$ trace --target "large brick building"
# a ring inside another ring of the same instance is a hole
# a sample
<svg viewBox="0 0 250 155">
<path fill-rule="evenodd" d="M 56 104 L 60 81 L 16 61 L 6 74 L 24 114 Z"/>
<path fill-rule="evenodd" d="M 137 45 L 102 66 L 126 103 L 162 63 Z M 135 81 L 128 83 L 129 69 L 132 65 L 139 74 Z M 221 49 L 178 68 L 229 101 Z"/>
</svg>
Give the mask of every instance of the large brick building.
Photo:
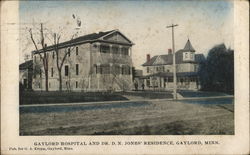
<svg viewBox="0 0 250 155">
<path fill-rule="evenodd" d="M 58 45 L 59 49 L 59 58 L 62 59 L 67 51 L 67 56 L 63 64 L 62 71 L 62 90 L 81 91 L 99 91 L 112 89 L 115 90 L 127 90 L 132 89 L 133 85 L 132 78 L 132 60 L 131 56 L 132 50 L 131 50 L 133 43 L 124 35 L 118 30 L 113 30 L 111 31 L 95 33 L 79 37 L 69 41 L 63 42 Z M 55 91 L 59 90 L 59 80 L 55 52 L 53 46 L 48 46 L 46 50 L 48 57 L 48 83 L 49 91 Z M 34 68 L 40 67 L 40 71 L 33 76 L 33 90 L 45 90 L 45 77 L 43 69 L 43 65 L 39 55 L 43 50 L 32 51 Z"/>
<path fill-rule="evenodd" d="M 184 48 L 180 50 L 179 50 L 175 53 L 176 61 L 177 84 L 177 88 L 179 89 L 183 89 L 196 90 L 200 88 L 198 75 L 197 74 L 199 63 L 205 59 L 204 55 L 202 54 L 195 54 L 195 50 L 191 44 L 190 40 L 188 40 Z M 173 87 L 173 55 L 171 49 L 169 49 L 168 54 L 164 55 L 158 55 L 151 58 L 150 59 L 150 55 L 147 55 L 147 59 L 145 63 L 143 64 L 144 70 L 143 69 L 144 76 L 140 79 L 144 79 L 143 81 L 146 88 L 153 88 L 172 89 Z"/>
</svg>

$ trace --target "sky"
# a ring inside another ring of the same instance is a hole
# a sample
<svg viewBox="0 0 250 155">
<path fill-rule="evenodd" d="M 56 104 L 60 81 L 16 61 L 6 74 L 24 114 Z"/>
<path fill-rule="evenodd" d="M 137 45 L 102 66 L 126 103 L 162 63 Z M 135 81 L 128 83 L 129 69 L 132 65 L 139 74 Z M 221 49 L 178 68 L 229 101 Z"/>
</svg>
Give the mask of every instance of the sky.
<svg viewBox="0 0 250 155">
<path fill-rule="evenodd" d="M 106 31 L 118 29 L 135 44 L 132 48 L 132 58 L 135 67 L 140 69 L 146 58 L 146 54 L 155 55 L 166 54 L 168 49 L 172 47 L 172 30 L 165 27 L 172 24 L 178 24 L 174 31 L 175 35 L 175 50 L 183 49 L 188 39 L 188 37 L 197 53 L 203 53 L 205 56 L 213 46 L 223 43 L 229 48 L 233 48 L 233 2 L 229 0 L 207 1 L 209 0 L 192 0 L 188 1 L 184 0 L 172 1 L 164 0 L 146 1 L 142 0 L 132 1 L 107 1 L 20 1 L 19 8 L 20 36 L 20 62 L 24 62 L 24 55 L 31 52 L 34 48 L 28 34 L 27 28 L 32 28 L 35 33 L 40 23 L 44 23 L 43 26 L 53 32 L 61 32 L 63 35 L 61 41 L 66 41 L 77 31 L 82 35 L 102 31 Z M 76 22 L 72 16 L 73 14 L 82 21 L 80 29 L 76 30 Z M 47 40 L 49 45 L 51 40 Z"/>
</svg>

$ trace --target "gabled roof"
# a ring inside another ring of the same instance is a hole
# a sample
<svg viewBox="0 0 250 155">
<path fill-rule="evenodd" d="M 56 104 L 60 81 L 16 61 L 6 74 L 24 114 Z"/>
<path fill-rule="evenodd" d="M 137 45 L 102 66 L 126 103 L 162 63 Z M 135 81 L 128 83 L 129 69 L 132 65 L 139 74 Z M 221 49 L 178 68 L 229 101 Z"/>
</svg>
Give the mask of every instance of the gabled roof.
<svg viewBox="0 0 250 155">
<path fill-rule="evenodd" d="M 173 64 L 173 56 L 172 54 L 168 54 L 166 55 L 158 55 L 153 57 L 148 61 L 141 66 L 150 66 L 165 65 Z M 183 54 L 181 54 L 185 51 L 184 50 L 180 50 L 175 53 L 176 63 L 177 64 L 183 63 Z M 157 59 L 161 59 L 165 62 L 161 62 L 160 64 L 156 62 Z"/>
<path fill-rule="evenodd" d="M 118 31 L 120 30 L 112 30 L 110 31 L 96 33 L 92 33 L 87 35 L 81 36 L 77 38 L 67 41 L 63 42 L 59 44 L 59 48 L 61 48 L 69 46 L 73 46 L 75 44 L 91 42 L 96 41 L 102 41 L 103 37 L 104 37 L 113 33 L 117 32 L 121 34 L 123 36 L 131 43 L 128 44 L 133 45 L 133 43 L 125 36 L 120 32 Z M 56 45 L 52 45 L 47 47 L 46 51 L 49 51 L 54 50 L 55 46 Z M 41 49 L 37 51 L 33 51 L 34 53 L 38 53 L 43 52 Z"/>
<path fill-rule="evenodd" d="M 28 69 L 33 67 L 33 60 L 28 60 L 30 61 L 27 61 L 19 65 L 19 69 L 22 70 Z"/>
<path fill-rule="evenodd" d="M 152 57 L 149 61 L 145 62 L 142 66 L 153 66 L 164 65 L 168 65 L 173 64 L 173 56 L 172 54 L 169 54 L 165 55 L 159 55 Z M 178 51 L 177 51 L 175 56 L 176 60 L 176 64 L 186 63 L 189 61 L 183 61 L 183 52 L 185 52 L 185 50 L 180 50 Z M 194 63 L 199 63 L 205 60 L 205 58 L 203 54 L 195 54 L 195 58 Z M 159 60 L 159 56 L 163 61 L 164 59 L 164 63 L 156 63 L 156 59 L 158 58 Z"/>
<path fill-rule="evenodd" d="M 188 51 L 195 51 L 189 39 L 188 40 L 183 50 Z"/>
<path fill-rule="evenodd" d="M 143 64 L 142 66 L 149 66 L 166 65 L 173 64 L 173 55 L 171 54 L 167 54 L 165 55 L 157 55 L 153 57 L 148 61 Z M 184 49 L 181 49 L 176 52 L 175 51 L 176 64 L 185 63 L 189 61 L 183 61 L 183 52 L 191 51 L 192 52 L 196 52 L 191 44 L 190 40 L 188 39 L 187 43 L 185 45 Z M 205 60 L 205 58 L 203 54 L 195 54 L 195 63 L 199 63 L 204 60 Z M 159 59 L 164 61 L 165 62 L 158 63 L 157 60 L 159 60 Z"/>
</svg>

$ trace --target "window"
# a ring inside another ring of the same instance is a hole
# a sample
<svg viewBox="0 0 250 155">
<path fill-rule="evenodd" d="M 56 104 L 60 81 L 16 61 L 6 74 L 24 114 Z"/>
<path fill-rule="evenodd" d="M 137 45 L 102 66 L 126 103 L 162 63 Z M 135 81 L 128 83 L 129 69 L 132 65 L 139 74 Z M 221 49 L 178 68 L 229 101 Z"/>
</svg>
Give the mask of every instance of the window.
<svg viewBox="0 0 250 155">
<path fill-rule="evenodd" d="M 78 55 L 78 47 L 76 47 L 76 55 Z"/>
<path fill-rule="evenodd" d="M 111 72 L 111 68 L 109 64 L 103 64 L 105 65 L 101 65 L 100 68 L 100 74 L 110 74 Z"/>
<path fill-rule="evenodd" d="M 34 56 L 34 62 L 36 62 L 36 56 Z"/>
<path fill-rule="evenodd" d="M 157 72 L 158 70 L 159 72 L 159 67 L 155 67 Z"/>
<path fill-rule="evenodd" d="M 122 76 L 124 73 L 124 67 L 122 65 Z"/>
<path fill-rule="evenodd" d="M 128 48 L 122 48 L 122 54 L 124 55 L 128 55 Z"/>
<path fill-rule="evenodd" d="M 23 82 L 25 88 L 27 88 L 27 79 L 24 79 Z"/>
<path fill-rule="evenodd" d="M 38 88 L 40 88 L 41 87 L 39 82 L 38 84 Z"/>
<path fill-rule="evenodd" d="M 37 72 L 33 71 L 33 77 L 36 78 L 36 73 Z"/>
<path fill-rule="evenodd" d="M 78 88 L 78 81 L 76 81 L 76 82 L 75 85 L 76 83 L 76 88 Z"/>
<path fill-rule="evenodd" d="M 68 76 L 68 69 L 69 69 L 68 65 L 65 65 L 65 76 Z"/>
<path fill-rule="evenodd" d="M 76 64 L 76 75 L 79 75 L 79 64 Z"/>
<path fill-rule="evenodd" d="M 70 48 L 68 48 L 68 57 L 70 57 Z"/>
<path fill-rule="evenodd" d="M 40 69 L 40 79 L 42 76 L 42 69 Z"/>
<path fill-rule="evenodd" d="M 95 73 L 98 74 L 98 67 L 99 66 L 95 65 Z"/>
<path fill-rule="evenodd" d="M 149 73 L 149 67 L 147 67 L 147 73 Z"/>
<path fill-rule="evenodd" d="M 100 66 L 99 65 L 100 70 L 100 74 L 103 74 L 103 68 Z"/>
<path fill-rule="evenodd" d="M 113 45 L 112 50 L 113 54 L 118 54 L 118 47 L 114 46 Z"/>
<path fill-rule="evenodd" d="M 185 53 L 185 58 L 188 58 L 188 53 Z"/>
<path fill-rule="evenodd" d="M 53 68 L 51 68 L 51 77 L 53 77 Z"/>
<path fill-rule="evenodd" d="M 131 74 L 130 67 L 128 66 L 122 66 L 122 74 L 125 75 L 130 75 Z"/>
<path fill-rule="evenodd" d="M 173 77 L 169 77 L 168 80 L 168 82 L 173 82 Z"/>
<path fill-rule="evenodd" d="M 52 58 L 54 59 L 55 54 L 56 53 L 52 52 Z"/>
<path fill-rule="evenodd" d="M 121 70 L 119 65 L 114 65 L 113 68 L 112 72 L 116 74 L 117 75 L 119 75 Z"/>
<path fill-rule="evenodd" d="M 110 47 L 106 45 L 101 45 L 100 48 L 100 52 L 103 53 L 109 53 L 110 51 Z"/>
</svg>

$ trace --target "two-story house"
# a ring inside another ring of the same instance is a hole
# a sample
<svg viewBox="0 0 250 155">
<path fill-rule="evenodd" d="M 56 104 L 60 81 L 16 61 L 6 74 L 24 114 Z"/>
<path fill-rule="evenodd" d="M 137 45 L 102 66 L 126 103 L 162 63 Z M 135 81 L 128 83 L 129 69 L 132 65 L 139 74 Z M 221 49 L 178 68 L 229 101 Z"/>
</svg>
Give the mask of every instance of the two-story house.
<svg viewBox="0 0 250 155">
<path fill-rule="evenodd" d="M 113 30 L 111 31 L 94 33 L 79 37 L 69 41 L 63 42 L 58 45 L 59 51 L 59 59 L 63 59 L 63 58 L 67 52 L 67 55 L 62 67 L 62 90 L 83 91 L 99 91 L 112 89 L 113 90 L 127 90 L 132 89 L 133 84 L 132 81 L 132 60 L 131 56 L 133 43 L 124 35 L 118 30 Z M 56 54 L 53 46 L 48 46 L 46 49 L 48 60 L 48 79 L 49 91 L 55 91 L 59 90 L 59 79 L 57 65 Z M 44 52 L 42 50 L 32 51 L 34 68 L 40 65 L 40 72 L 33 75 L 33 90 L 45 90 L 45 78 L 42 61 L 38 53 Z"/>
<path fill-rule="evenodd" d="M 199 65 L 199 63 L 205 59 L 204 55 L 202 54 L 195 54 L 195 50 L 191 44 L 190 40 L 188 40 L 184 48 L 180 50 L 179 50 L 175 53 L 176 63 L 177 86 L 178 89 L 183 89 L 196 90 L 200 88 L 199 83 L 199 79 L 197 74 Z M 142 65 L 144 69 L 143 71 L 144 73 L 144 83 L 147 88 L 155 88 L 172 89 L 173 87 L 173 55 L 171 49 L 169 49 L 168 54 L 164 55 L 158 55 L 151 58 L 149 54 L 147 55 L 147 59 L 145 63 Z"/>
</svg>

